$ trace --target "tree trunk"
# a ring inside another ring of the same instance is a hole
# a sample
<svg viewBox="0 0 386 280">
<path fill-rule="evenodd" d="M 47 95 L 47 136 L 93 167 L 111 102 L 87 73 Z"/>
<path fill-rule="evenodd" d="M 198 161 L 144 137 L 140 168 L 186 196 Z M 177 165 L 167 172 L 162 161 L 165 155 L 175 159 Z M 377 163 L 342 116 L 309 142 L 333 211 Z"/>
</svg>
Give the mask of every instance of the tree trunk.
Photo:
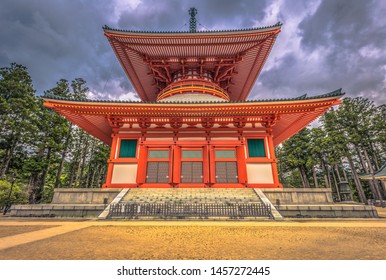
<svg viewBox="0 0 386 280">
<path fill-rule="evenodd" d="M 364 148 L 364 154 L 365 158 L 368 163 L 368 166 L 370 173 L 372 177 L 372 181 L 374 185 L 375 193 L 376 191 L 376 196 L 378 196 L 378 199 L 381 200 L 383 199 L 379 184 L 378 185 L 378 180 L 375 179 L 374 174 L 374 170 L 368 155 L 367 151 Z"/>
<path fill-rule="evenodd" d="M 340 175 L 339 168 L 337 164 L 334 164 L 334 166 L 339 182 L 343 181 L 342 180 L 342 179 Z"/>
<path fill-rule="evenodd" d="M 370 167 L 372 168 L 370 163 L 366 164 L 366 160 L 364 159 L 362 154 L 360 150 L 360 149 L 356 148 L 358 149 L 356 149 L 362 165 L 364 169 L 365 172 L 368 173 L 372 174 L 371 170 L 370 172 Z M 377 191 L 376 187 L 373 180 L 368 180 L 369 186 L 373 195 L 376 200 L 380 199 L 380 198 Z M 367 155 L 367 153 L 365 150 L 364 151 Z"/>
<path fill-rule="evenodd" d="M 310 187 L 307 177 L 304 166 L 300 166 L 299 169 L 302 180 L 303 188 L 310 188 Z"/>
<path fill-rule="evenodd" d="M 339 189 L 336 178 L 335 173 L 333 167 L 331 170 L 332 172 L 334 183 L 336 191 L 339 201 L 341 201 L 341 198 Z"/>
<path fill-rule="evenodd" d="M 75 188 L 79 186 L 79 179 L 81 168 L 82 158 L 83 156 L 84 146 L 81 146 L 79 152 L 79 156 L 78 160 L 79 160 L 77 163 L 77 167 L 75 173 L 74 186 Z M 80 141 L 80 145 L 82 145 L 83 144 L 84 134 L 85 133 L 81 132 Z"/>
<path fill-rule="evenodd" d="M 356 188 L 358 193 L 359 199 L 361 203 L 367 203 L 367 199 L 364 192 L 363 188 L 359 179 L 351 156 L 347 155 L 346 157 L 347 157 L 350 167 Z"/>
<path fill-rule="evenodd" d="M 344 177 L 346 182 L 349 182 L 347 175 L 347 174 L 344 167 L 343 162 L 341 162 L 343 174 Z"/>
<path fill-rule="evenodd" d="M 81 166 L 81 157 L 77 163 L 77 167 L 75 173 L 74 186 L 75 188 L 79 187 L 79 181 Z M 82 157 L 82 153 L 80 156 Z"/>
<path fill-rule="evenodd" d="M 330 166 L 325 167 L 327 168 L 327 175 L 328 181 L 330 185 L 331 190 L 333 189 L 333 185 L 331 177 L 330 168 Z"/>
<path fill-rule="evenodd" d="M 317 177 L 317 176 L 314 166 L 312 166 L 312 171 L 313 175 L 314 183 L 315 188 L 319 188 Z"/>
<path fill-rule="evenodd" d="M 42 175 L 39 184 L 39 192 L 41 195 L 44 189 L 46 179 L 48 171 L 50 165 L 51 155 L 52 148 L 50 147 L 49 146 L 47 150 L 46 161 L 46 165 L 42 173 Z"/>
<path fill-rule="evenodd" d="M 72 125 L 70 122 L 69 130 L 68 134 L 65 140 L 64 146 L 61 154 L 61 158 L 58 170 L 57 171 L 56 178 L 54 186 L 54 188 L 58 188 L 59 184 L 60 184 L 60 180 L 63 170 L 65 160 L 69 146 L 72 132 Z"/>
<path fill-rule="evenodd" d="M 81 167 L 79 179 L 78 187 L 84 185 L 83 181 L 83 177 L 85 166 L 86 159 L 88 147 L 89 145 L 89 137 L 86 137 L 86 142 L 82 150 L 83 150 L 82 155 Z"/>
<path fill-rule="evenodd" d="M 107 172 L 106 167 L 107 169 L 106 164 L 104 164 L 102 170 L 102 180 L 100 186 L 101 188 L 102 186 L 102 185 L 106 183 Z"/>
<path fill-rule="evenodd" d="M 29 189 L 30 190 L 29 195 L 29 202 L 30 204 L 34 204 L 38 202 L 40 198 L 41 194 L 39 188 L 39 176 L 40 170 L 38 171 L 34 171 L 31 176 L 30 184 Z M 44 155 L 44 148 L 40 148 L 37 154 L 37 158 L 41 161 Z"/>
<path fill-rule="evenodd" d="M 11 147 L 8 148 L 6 152 L 6 155 L 3 161 L 2 166 L 0 177 L 0 178 L 4 178 L 4 177 L 8 170 L 10 162 L 13 157 L 14 150 L 16 146 L 17 142 L 17 138 L 16 140 L 15 138 L 11 146 Z"/>
<path fill-rule="evenodd" d="M 85 182 L 85 187 L 88 188 L 90 187 L 90 177 L 92 162 L 95 149 L 96 142 L 93 138 L 92 140 L 91 145 L 90 157 L 87 168 L 87 176 Z"/>
<path fill-rule="evenodd" d="M 97 188 L 99 187 L 100 175 L 101 170 L 101 166 L 98 164 L 96 168 L 97 168 L 96 174 L 95 178 L 96 176 L 95 187 Z"/>
<path fill-rule="evenodd" d="M 360 149 L 356 146 L 355 145 L 355 149 L 358 155 L 362 168 L 362 170 L 365 170 L 363 171 L 368 172 L 368 170 L 366 166 L 365 162 L 362 156 Z"/>
<path fill-rule="evenodd" d="M 330 183 L 328 175 L 327 177 L 328 171 L 323 158 L 321 157 L 320 157 L 322 169 L 323 169 L 324 177 L 325 187 L 327 188 L 331 188 L 331 184 Z"/>
<path fill-rule="evenodd" d="M 386 198 L 386 182 L 385 181 L 381 181 L 381 185 L 383 192 L 384 197 Z"/>
<path fill-rule="evenodd" d="M 374 163 L 376 170 L 379 170 L 380 169 L 379 162 L 379 158 L 377 156 L 376 148 L 374 146 L 373 142 L 370 142 L 370 144 L 372 155 L 374 159 Z"/>
<path fill-rule="evenodd" d="M 88 185 L 92 188 L 94 188 L 94 183 L 97 167 L 98 166 L 94 166 L 92 173 L 92 176 L 91 178 L 90 185 Z"/>
<path fill-rule="evenodd" d="M 38 199 L 38 193 L 37 195 L 38 185 L 38 172 L 34 172 L 34 173 L 31 177 L 31 185 L 30 189 L 31 191 L 29 195 L 29 204 L 33 204 L 37 203 Z"/>
<path fill-rule="evenodd" d="M 69 187 L 72 188 L 73 186 L 73 184 L 75 176 L 74 168 L 76 164 L 75 160 L 71 165 L 70 172 L 70 178 Z"/>
</svg>

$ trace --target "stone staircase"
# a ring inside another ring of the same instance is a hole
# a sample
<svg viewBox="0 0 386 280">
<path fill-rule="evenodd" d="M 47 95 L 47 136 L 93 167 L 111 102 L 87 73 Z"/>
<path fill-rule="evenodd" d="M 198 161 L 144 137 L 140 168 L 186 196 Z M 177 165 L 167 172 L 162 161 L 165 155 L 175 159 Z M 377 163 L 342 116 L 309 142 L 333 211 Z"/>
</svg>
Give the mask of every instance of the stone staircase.
<svg viewBox="0 0 386 280">
<path fill-rule="evenodd" d="M 194 188 L 190 189 L 184 188 L 179 189 L 159 188 L 150 188 L 144 189 L 139 188 L 135 189 L 131 189 L 123 198 L 119 203 L 140 204 L 154 203 L 159 204 L 226 204 L 262 203 L 259 197 L 252 189 L 243 188 L 237 189 L 219 188 L 213 189 L 205 188 Z"/>
<path fill-rule="evenodd" d="M 244 189 L 220 188 L 208 189 L 194 188 L 190 189 L 146 188 L 129 189 L 118 202 L 117 198 L 108 206 L 104 212 L 99 218 L 117 218 L 142 219 L 155 218 L 172 219 L 176 218 L 191 219 L 216 219 L 220 218 L 231 219 L 282 219 L 281 215 L 277 212 L 275 208 L 265 196 L 253 189 Z"/>
</svg>

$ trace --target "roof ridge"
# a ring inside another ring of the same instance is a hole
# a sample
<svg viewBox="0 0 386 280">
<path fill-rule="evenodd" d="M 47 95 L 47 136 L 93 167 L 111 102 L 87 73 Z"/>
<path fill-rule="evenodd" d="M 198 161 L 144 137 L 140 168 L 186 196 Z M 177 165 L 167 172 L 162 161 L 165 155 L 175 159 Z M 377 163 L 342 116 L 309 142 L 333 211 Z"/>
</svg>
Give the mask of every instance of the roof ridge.
<svg viewBox="0 0 386 280">
<path fill-rule="evenodd" d="M 121 32 L 138 33 L 159 34 L 184 34 L 205 33 L 212 33 L 227 32 L 248 31 L 267 29 L 281 26 L 283 25 L 280 21 L 276 23 L 276 24 L 268 26 L 258 27 L 245 28 L 237 29 L 215 30 L 205 30 L 193 32 L 187 31 L 150 31 L 130 30 L 120 29 L 116 28 L 112 28 L 105 24 L 102 28 L 105 32 L 106 30 L 111 31 Z"/>
</svg>

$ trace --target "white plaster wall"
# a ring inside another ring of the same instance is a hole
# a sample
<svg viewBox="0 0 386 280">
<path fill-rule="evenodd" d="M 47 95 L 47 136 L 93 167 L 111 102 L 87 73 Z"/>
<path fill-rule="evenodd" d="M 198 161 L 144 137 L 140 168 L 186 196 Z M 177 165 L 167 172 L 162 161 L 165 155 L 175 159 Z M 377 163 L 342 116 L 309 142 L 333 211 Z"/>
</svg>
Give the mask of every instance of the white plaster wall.
<svg viewBox="0 0 386 280">
<path fill-rule="evenodd" d="M 181 141 L 205 141 L 206 139 L 206 137 L 179 137 L 178 140 Z"/>
<path fill-rule="evenodd" d="M 272 168 L 270 163 L 246 163 L 247 169 L 248 183 L 264 183 L 269 184 L 274 182 L 273 179 Z"/>
<path fill-rule="evenodd" d="M 218 140 L 236 140 L 236 141 L 240 139 L 237 137 L 211 137 L 211 140 L 215 141 Z"/>
<path fill-rule="evenodd" d="M 146 141 L 173 141 L 173 137 L 161 137 L 163 138 L 159 137 L 146 137 Z"/>
<path fill-rule="evenodd" d="M 136 183 L 137 169 L 137 164 L 114 164 L 112 176 L 112 184 L 135 183 Z"/>
</svg>

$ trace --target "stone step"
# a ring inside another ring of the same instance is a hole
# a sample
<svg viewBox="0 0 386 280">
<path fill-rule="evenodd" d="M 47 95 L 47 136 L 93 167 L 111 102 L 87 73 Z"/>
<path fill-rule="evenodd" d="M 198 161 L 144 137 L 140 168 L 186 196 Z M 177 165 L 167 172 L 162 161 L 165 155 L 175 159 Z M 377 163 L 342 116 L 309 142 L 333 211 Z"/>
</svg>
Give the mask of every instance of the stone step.
<svg viewBox="0 0 386 280">
<path fill-rule="evenodd" d="M 120 202 L 123 203 L 171 203 L 180 204 L 203 203 L 201 204 L 210 203 L 258 203 L 262 201 L 260 199 L 252 189 L 228 189 L 224 188 L 212 189 L 173 189 L 151 188 L 145 189 L 137 188 L 132 190 L 126 194 Z"/>
</svg>

